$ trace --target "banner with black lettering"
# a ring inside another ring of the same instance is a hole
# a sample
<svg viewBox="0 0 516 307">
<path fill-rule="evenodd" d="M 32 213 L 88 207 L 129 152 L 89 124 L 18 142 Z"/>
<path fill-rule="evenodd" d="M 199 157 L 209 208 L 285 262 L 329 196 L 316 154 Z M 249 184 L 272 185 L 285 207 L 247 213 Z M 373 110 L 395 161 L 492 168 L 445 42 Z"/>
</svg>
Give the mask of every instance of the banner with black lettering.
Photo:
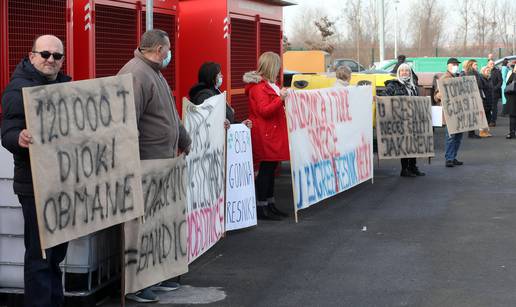
<svg viewBox="0 0 516 307">
<path fill-rule="evenodd" d="M 235 230 L 257 225 L 256 206 L 252 149 L 250 129 L 242 124 L 233 124 L 227 132 L 227 144 L 226 148 L 227 154 L 226 177 L 226 231 Z"/>
<path fill-rule="evenodd" d="M 434 157 L 434 151 L 433 133 L 432 122 L 432 110 L 430 97 L 406 96 L 376 97 L 377 110 L 376 119 L 377 121 L 376 126 L 378 150 L 379 159 L 417 158 L 420 157 Z"/>
<path fill-rule="evenodd" d="M 445 121 L 449 134 L 453 134 L 480 129 L 488 128 L 486 116 L 477 82 L 474 76 L 466 76 L 464 77 L 450 78 L 438 80 L 439 91 L 442 96 L 442 103 Z"/>
<path fill-rule="evenodd" d="M 183 119 L 185 127 L 192 139 L 191 151 L 187 157 L 188 173 L 187 195 L 188 255 L 189 263 L 195 260 L 220 240 L 224 233 L 225 221 L 224 215 L 225 159 L 225 130 L 224 125 L 226 105 L 226 93 L 207 98 L 201 105 L 194 105 L 184 97 L 183 102 Z"/>
<path fill-rule="evenodd" d="M 124 224 L 125 246 L 124 256 L 125 260 L 125 293 L 133 293 L 142 289 L 160 282 L 188 272 L 187 245 L 186 200 L 186 161 L 183 155 L 174 159 L 141 160 L 142 174 L 142 183 L 144 199 L 144 216 Z"/>
<path fill-rule="evenodd" d="M 120 223 L 126 222 L 142 215 L 143 211 L 140 163 L 132 78 L 131 74 L 120 76 L 26 88 L 23 89 L 23 95 L 27 127 L 33 138 L 33 143 L 29 147 L 41 247 L 45 249 Z"/>
<path fill-rule="evenodd" d="M 294 201 L 296 210 L 304 209 L 322 200 L 337 194 L 372 178 L 373 174 L 373 157 L 372 92 L 370 86 L 350 86 L 348 87 L 298 91 L 289 91 L 285 104 L 288 126 L 292 177 L 294 192 Z"/>
</svg>

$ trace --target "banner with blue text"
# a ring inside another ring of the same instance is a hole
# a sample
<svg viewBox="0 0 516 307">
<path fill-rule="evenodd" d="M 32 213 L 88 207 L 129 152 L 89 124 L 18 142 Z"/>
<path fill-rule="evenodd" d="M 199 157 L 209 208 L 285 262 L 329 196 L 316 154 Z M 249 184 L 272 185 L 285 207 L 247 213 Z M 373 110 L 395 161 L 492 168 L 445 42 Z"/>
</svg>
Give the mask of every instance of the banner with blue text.
<svg viewBox="0 0 516 307">
<path fill-rule="evenodd" d="M 227 154 L 226 177 L 226 231 L 234 230 L 257 225 L 255 189 L 251 138 L 250 129 L 242 124 L 233 124 L 227 132 Z"/>
<path fill-rule="evenodd" d="M 370 179 L 373 178 L 373 155 L 372 94 L 370 86 L 348 87 L 300 91 L 290 91 L 285 102 L 288 126 L 295 210 L 303 209 Z"/>
</svg>

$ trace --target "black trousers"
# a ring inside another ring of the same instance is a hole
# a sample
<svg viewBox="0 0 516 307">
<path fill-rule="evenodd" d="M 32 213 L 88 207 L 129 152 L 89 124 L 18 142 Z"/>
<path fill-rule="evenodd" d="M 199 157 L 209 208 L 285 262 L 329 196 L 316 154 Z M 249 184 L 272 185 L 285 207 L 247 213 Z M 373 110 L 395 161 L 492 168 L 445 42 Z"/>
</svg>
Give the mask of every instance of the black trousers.
<svg viewBox="0 0 516 307">
<path fill-rule="evenodd" d="M 416 163 L 416 158 L 402 158 L 401 161 L 402 169 L 406 169 L 413 170 L 417 168 Z"/>
<path fill-rule="evenodd" d="M 35 207 L 35 201 L 33 197 L 21 196 L 17 196 L 22 206 L 24 218 L 24 241 L 25 247 L 24 272 L 24 306 L 29 307 L 59 307 L 64 305 L 64 297 L 61 277 L 62 275 L 59 265 L 65 258 L 68 243 L 62 244 L 45 250 L 46 254 L 46 259 L 42 259 L 42 254 L 37 223 L 37 217 Z"/>
<path fill-rule="evenodd" d="M 279 162 L 275 161 L 260 161 L 259 171 L 255 181 L 255 185 L 257 197 L 257 201 L 267 201 L 267 198 L 274 197 L 275 172 Z"/>
<path fill-rule="evenodd" d="M 512 133 L 516 132 L 516 115 L 510 115 L 510 119 L 509 117 L 510 123 L 510 132 Z"/>
</svg>

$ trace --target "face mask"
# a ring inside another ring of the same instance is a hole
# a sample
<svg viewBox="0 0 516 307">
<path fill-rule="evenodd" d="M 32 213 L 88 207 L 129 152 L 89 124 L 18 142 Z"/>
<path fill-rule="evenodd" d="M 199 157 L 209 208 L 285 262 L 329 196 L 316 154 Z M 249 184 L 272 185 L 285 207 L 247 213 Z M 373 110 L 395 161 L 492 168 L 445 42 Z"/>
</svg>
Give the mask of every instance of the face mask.
<svg viewBox="0 0 516 307">
<path fill-rule="evenodd" d="M 452 68 L 451 72 L 454 74 L 456 74 L 458 71 L 458 66 L 452 66 Z"/>
<path fill-rule="evenodd" d="M 216 85 L 215 84 L 216 88 L 220 88 L 223 82 L 223 78 L 222 76 L 218 76 L 217 78 Z"/>
<path fill-rule="evenodd" d="M 171 60 L 172 56 L 171 58 L 171 51 L 169 50 L 166 57 L 163 61 L 162 64 L 162 68 L 166 68 L 169 64 Z"/>
</svg>

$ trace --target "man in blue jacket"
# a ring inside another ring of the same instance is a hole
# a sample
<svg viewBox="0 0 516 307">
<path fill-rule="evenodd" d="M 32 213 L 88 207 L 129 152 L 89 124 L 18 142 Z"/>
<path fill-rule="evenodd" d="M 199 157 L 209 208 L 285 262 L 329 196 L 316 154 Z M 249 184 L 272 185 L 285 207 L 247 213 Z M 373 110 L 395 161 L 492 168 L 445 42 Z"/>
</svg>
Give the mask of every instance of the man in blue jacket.
<svg viewBox="0 0 516 307">
<path fill-rule="evenodd" d="M 28 148 L 33 138 L 26 128 L 22 88 L 70 81 L 72 79 L 60 72 L 64 59 L 64 47 L 60 39 L 52 35 L 44 35 L 35 39 L 31 52 L 17 66 L 2 96 L 2 103 L 3 117 L 1 129 L 1 141 L 3 146 L 14 155 L 14 190 L 22 206 L 24 218 L 24 237 L 25 249 L 24 270 L 25 306 L 51 307 L 62 306 L 64 302 L 64 298 L 59 265 L 66 255 L 67 243 L 45 250 L 46 259 L 43 259 L 39 238 L 32 178 Z"/>
</svg>

